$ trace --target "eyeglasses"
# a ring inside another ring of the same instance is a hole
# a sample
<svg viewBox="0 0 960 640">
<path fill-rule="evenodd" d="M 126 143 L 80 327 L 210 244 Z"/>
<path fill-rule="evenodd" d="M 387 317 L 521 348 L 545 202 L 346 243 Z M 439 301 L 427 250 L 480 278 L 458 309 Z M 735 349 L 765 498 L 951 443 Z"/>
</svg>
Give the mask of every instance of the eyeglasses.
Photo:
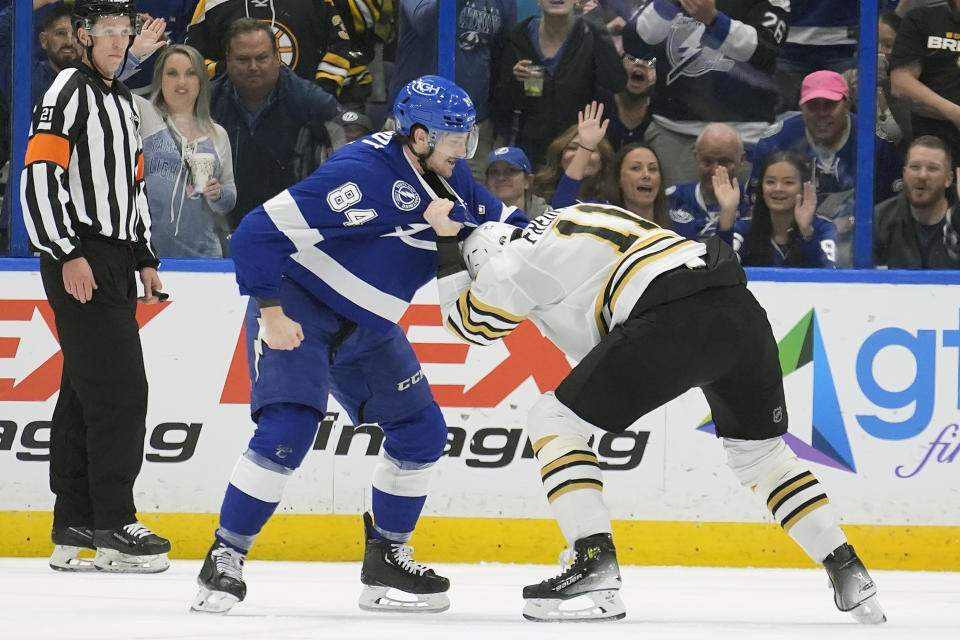
<svg viewBox="0 0 960 640">
<path fill-rule="evenodd" d="M 627 62 L 631 64 L 643 64 L 649 67 L 653 67 L 656 65 L 657 59 L 655 56 L 647 60 L 640 58 L 635 57 L 627 53 L 623 53 L 623 59 Z"/>
</svg>

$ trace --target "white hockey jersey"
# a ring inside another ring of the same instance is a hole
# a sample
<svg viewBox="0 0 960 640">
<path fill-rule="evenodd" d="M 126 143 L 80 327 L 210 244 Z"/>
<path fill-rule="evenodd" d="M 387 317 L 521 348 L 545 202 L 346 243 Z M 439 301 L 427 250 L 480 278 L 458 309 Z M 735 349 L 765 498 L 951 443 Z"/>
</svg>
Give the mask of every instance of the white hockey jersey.
<svg viewBox="0 0 960 640">
<path fill-rule="evenodd" d="M 652 280 L 661 274 L 684 265 L 692 268 L 704 266 L 705 245 L 682 237 L 623 209 L 609 205 L 589 203 L 548 212 L 534 220 L 517 239 L 509 243 L 483 266 L 473 282 L 465 269 L 438 279 L 441 307 L 447 327 L 467 342 L 485 345 L 505 336 L 529 316 L 542 333 L 570 357 L 580 360 L 614 327 L 625 320 Z"/>
</svg>

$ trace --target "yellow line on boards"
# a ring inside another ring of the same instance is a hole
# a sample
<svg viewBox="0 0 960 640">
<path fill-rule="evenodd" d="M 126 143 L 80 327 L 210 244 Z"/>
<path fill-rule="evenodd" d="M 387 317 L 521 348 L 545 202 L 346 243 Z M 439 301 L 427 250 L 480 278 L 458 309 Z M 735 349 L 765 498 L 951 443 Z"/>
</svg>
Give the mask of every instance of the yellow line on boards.
<svg viewBox="0 0 960 640">
<path fill-rule="evenodd" d="M 815 566 L 777 524 L 759 523 L 615 521 L 612 526 L 621 564 L 652 565 L 789 567 Z M 565 542 L 553 520 L 523 519 L 422 517 L 412 541 L 418 559 L 427 562 L 463 562 L 554 563 Z M 359 515 L 276 514 L 266 525 L 249 557 L 253 559 L 319 561 L 359 561 L 362 553 L 362 523 Z M 960 527 L 897 525 L 846 525 L 843 529 L 869 568 L 905 570 L 960 570 Z M 172 541 L 171 558 L 199 559 L 211 545 L 218 518 L 216 514 L 171 513 L 142 513 L 140 521 Z M 0 511 L 0 556 L 35 557 L 48 556 L 53 548 L 49 535 L 52 522 L 51 512 L 27 511 Z"/>
</svg>

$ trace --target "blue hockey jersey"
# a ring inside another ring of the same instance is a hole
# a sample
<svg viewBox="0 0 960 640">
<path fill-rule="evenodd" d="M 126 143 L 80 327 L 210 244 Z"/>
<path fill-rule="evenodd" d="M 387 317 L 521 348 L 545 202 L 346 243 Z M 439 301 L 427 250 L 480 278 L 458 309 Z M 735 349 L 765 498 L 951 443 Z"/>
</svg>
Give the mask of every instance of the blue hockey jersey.
<svg viewBox="0 0 960 640">
<path fill-rule="evenodd" d="M 853 190 L 856 182 L 857 168 L 856 160 L 857 148 L 857 114 L 850 114 L 850 125 L 846 140 L 836 154 L 828 157 L 819 155 L 807 135 L 802 115 L 791 116 L 771 127 L 757 143 L 754 153 L 750 188 L 754 201 L 758 193 L 759 173 L 769 156 L 779 150 L 793 150 L 810 159 L 813 176 L 820 204 L 817 213 L 832 219 L 839 216 L 853 215 L 851 198 L 850 210 L 824 209 L 824 205 L 831 206 L 824 196 Z M 874 194 L 875 202 L 886 200 L 902 189 L 902 173 L 903 163 L 900 153 L 892 143 L 876 136 Z"/>
<path fill-rule="evenodd" d="M 836 256 L 837 232 L 833 222 L 821 216 L 815 216 L 812 221 L 813 232 L 807 240 L 795 236 L 789 245 L 780 245 L 768 238 L 769 251 L 757 250 L 749 246 L 749 233 L 752 222 L 751 218 L 740 219 L 735 223 L 733 247 L 744 266 L 765 266 L 776 267 L 793 266 L 787 263 L 787 255 L 798 251 L 801 262 L 798 266 L 809 268 L 836 268 Z"/>
<path fill-rule="evenodd" d="M 672 229 L 678 234 L 686 238 L 694 240 L 717 236 L 729 244 L 733 245 L 733 226 L 725 232 L 718 231 L 718 220 L 720 207 L 717 203 L 708 205 L 704 200 L 699 181 L 670 186 L 666 192 Z M 746 216 L 750 207 L 749 202 L 743 193 L 745 187 L 741 185 L 741 199 L 738 211 L 738 218 Z"/>
<path fill-rule="evenodd" d="M 345 146 L 307 178 L 278 194 L 243 218 L 230 243 L 241 294 L 277 299 L 282 277 L 289 277 L 337 312 L 364 326 L 385 330 L 399 321 L 417 290 L 436 276 L 437 262 L 435 234 L 422 216 L 427 205 L 440 194 L 417 172 L 392 133 L 379 132 Z M 502 221 L 524 227 L 528 221 L 522 211 L 505 205 L 473 180 L 467 161 L 458 161 L 451 179 L 439 178 L 433 185 L 452 194 L 456 203 L 450 217 L 465 224 L 464 233 L 486 221 Z"/>
</svg>

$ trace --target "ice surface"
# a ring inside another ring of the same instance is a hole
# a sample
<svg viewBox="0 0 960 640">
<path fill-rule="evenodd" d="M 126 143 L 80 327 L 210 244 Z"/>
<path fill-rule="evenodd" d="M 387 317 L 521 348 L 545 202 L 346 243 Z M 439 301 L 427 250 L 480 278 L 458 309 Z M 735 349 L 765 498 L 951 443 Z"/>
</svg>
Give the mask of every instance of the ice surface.
<svg viewBox="0 0 960 640">
<path fill-rule="evenodd" d="M 157 575 L 71 574 L 50 571 L 44 558 L 0 558 L 0 639 L 9 640 L 276 639 L 479 640 L 582 640 L 585 633 L 593 640 L 653 640 L 687 638 L 702 640 L 744 640 L 750 638 L 811 640 L 903 638 L 929 640 L 960 637 L 960 573 L 871 571 L 890 622 L 880 627 L 861 626 L 835 609 L 823 570 L 743 569 L 622 566 L 627 617 L 619 622 L 547 624 L 522 620 L 521 586 L 544 579 L 558 568 L 544 565 L 434 565 L 452 580 L 450 611 L 439 614 L 368 613 L 358 610 L 359 563 L 249 562 L 244 573 L 249 587 L 247 599 L 226 616 L 189 613 L 200 561 L 174 560 L 169 571 Z"/>
</svg>

